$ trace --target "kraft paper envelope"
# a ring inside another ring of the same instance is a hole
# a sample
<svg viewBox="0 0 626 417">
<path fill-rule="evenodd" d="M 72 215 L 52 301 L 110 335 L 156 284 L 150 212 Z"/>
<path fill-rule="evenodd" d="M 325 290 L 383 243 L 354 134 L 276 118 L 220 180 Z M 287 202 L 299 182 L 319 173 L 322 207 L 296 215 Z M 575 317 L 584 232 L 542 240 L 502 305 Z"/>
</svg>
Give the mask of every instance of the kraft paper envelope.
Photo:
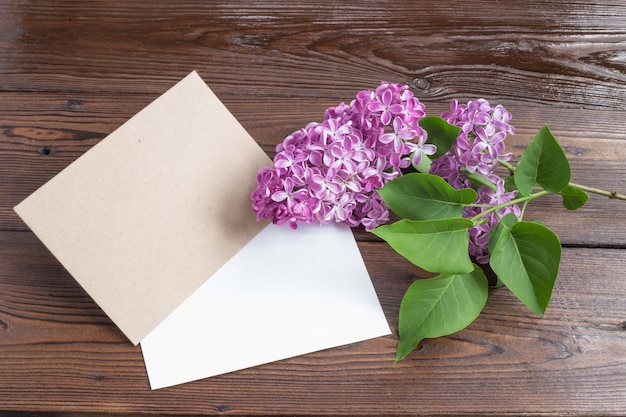
<svg viewBox="0 0 626 417">
<path fill-rule="evenodd" d="M 295 231 L 287 227 L 270 225 L 263 230 L 142 341 L 141 345 L 152 390 L 162 388 L 324 349 L 360 341 L 389 334 L 390 330 L 355 241 L 350 228 L 345 225 L 302 225 Z"/>
<path fill-rule="evenodd" d="M 133 343 L 137 344 L 266 225 L 256 222 L 249 198 L 258 169 L 272 162 L 196 73 L 194 71 L 104 139 L 14 208 L 16 212 Z"/>
</svg>

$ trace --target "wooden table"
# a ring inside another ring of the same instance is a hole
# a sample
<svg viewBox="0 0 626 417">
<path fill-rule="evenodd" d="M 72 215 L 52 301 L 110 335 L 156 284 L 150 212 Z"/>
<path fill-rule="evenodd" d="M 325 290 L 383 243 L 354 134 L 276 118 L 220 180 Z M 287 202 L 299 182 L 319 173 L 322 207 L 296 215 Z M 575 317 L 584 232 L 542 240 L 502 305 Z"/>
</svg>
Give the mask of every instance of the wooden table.
<svg viewBox="0 0 626 417">
<path fill-rule="evenodd" d="M 574 182 L 626 193 L 626 5 L 587 0 L 571 2 L 531 1 L 290 1 L 83 1 L 1 0 L 0 5 L 0 336 L 0 410 L 52 412 L 57 416 L 74 413 L 276 415 L 626 415 L 626 203 L 595 196 L 580 212 L 567 213 L 555 198 L 537 202 L 526 218 L 541 218 L 563 240 L 563 262 L 552 302 L 544 318 L 532 314 L 506 290 L 493 290 L 484 312 L 469 328 L 449 337 L 426 341 L 403 362 L 393 365 L 397 335 L 345 346 L 171 388 L 150 391 L 140 348 L 132 346 L 14 213 L 11 208 L 195 68 L 269 155 L 285 135 L 321 117 L 325 108 L 351 98 L 361 89 L 375 88 L 381 80 L 408 83 L 433 115 L 445 109 L 452 98 L 463 100 L 481 97 L 503 104 L 513 113 L 517 134 L 509 140 L 509 149 L 519 155 L 535 132 L 546 122 L 564 147 L 571 162 Z M 366 231 L 355 230 L 362 254 L 392 329 L 396 331 L 399 302 L 408 285 L 423 274 Z"/>
</svg>

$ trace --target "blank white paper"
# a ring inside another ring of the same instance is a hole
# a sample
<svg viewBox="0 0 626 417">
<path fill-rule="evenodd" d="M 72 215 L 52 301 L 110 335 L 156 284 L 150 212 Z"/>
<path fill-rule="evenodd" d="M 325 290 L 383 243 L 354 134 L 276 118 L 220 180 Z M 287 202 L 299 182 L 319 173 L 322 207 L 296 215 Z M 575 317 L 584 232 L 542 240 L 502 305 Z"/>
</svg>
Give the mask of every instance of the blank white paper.
<svg viewBox="0 0 626 417">
<path fill-rule="evenodd" d="M 390 334 L 389 327 L 351 231 L 346 225 L 303 225 L 294 231 L 287 227 L 268 225 L 197 290 L 187 300 L 140 342 L 152 390 L 231 372 L 308 353 Z"/>
</svg>

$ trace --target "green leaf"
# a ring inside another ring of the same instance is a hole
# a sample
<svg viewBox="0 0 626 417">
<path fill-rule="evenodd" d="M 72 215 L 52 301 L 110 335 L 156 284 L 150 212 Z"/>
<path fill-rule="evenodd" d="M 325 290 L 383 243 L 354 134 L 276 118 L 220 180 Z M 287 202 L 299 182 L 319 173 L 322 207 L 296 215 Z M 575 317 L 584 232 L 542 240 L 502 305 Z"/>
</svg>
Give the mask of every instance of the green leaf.
<svg viewBox="0 0 626 417">
<path fill-rule="evenodd" d="M 482 270 L 475 264 L 473 270 L 466 274 L 449 275 L 443 274 L 433 278 L 417 280 L 411 285 L 405 294 L 400 307 L 398 328 L 400 337 L 396 354 L 396 362 L 403 359 L 425 338 L 434 338 L 448 335 L 463 329 L 476 319 L 484 307 L 488 294 L 488 281 Z"/>
<path fill-rule="evenodd" d="M 377 191 L 393 212 L 404 218 L 412 220 L 443 219 L 457 217 L 461 217 L 464 205 L 474 203 L 477 198 L 476 192 L 469 188 L 458 190 L 453 188 L 441 177 L 430 174 L 411 173 L 397 178 L 385 184 L 385 186 Z"/>
<path fill-rule="evenodd" d="M 505 191 L 508 192 L 517 191 L 517 187 L 515 183 L 515 180 L 514 175 L 509 175 L 505 180 L 504 185 Z"/>
<path fill-rule="evenodd" d="M 589 196 L 586 192 L 568 184 L 560 193 L 563 199 L 563 206 L 569 210 L 576 210 L 580 208 L 585 205 L 589 198 Z"/>
<path fill-rule="evenodd" d="M 447 152 L 455 142 L 461 130 L 459 127 L 450 124 L 443 118 L 435 116 L 426 116 L 420 120 L 419 124 L 428 134 L 427 143 L 433 144 L 437 146 L 437 151 L 430 158 L 435 159 L 441 156 Z"/>
<path fill-rule="evenodd" d="M 371 231 L 377 236 L 385 240 L 394 250 L 414 264 L 427 271 L 438 273 L 468 273 L 474 269 L 468 253 L 469 235 L 468 228 L 474 226 L 472 221 L 462 218 L 453 219 L 423 220 L 418 221 L 403 219 L 393 224 L 381 226 Z"/>
<path fill-rule="evenodd" d="M 563 150 L 551 133 L 548 127 L 544 125 L 533 139 L 521 157 L 515 171 L 514 177 L 515 183 L 521 195 L 526 196 L 530 194 L 536 182 L 545 190 L 552 193 L 558 193 L 569 183 L 570 177 L 570 166 Z"/>
<path fill-rule="evenodd" d="M 514 214 L 507 214 L 493 231 L 489 241 L 490 260 L 489 264 L 502 282 L 532 311 L 539 314 L 544 314 L 549 303 L 558 273 L 561 254 L 561 247 L 559 239 L 551 230 L 536 222 L 516 222 Z"/>
</svg>

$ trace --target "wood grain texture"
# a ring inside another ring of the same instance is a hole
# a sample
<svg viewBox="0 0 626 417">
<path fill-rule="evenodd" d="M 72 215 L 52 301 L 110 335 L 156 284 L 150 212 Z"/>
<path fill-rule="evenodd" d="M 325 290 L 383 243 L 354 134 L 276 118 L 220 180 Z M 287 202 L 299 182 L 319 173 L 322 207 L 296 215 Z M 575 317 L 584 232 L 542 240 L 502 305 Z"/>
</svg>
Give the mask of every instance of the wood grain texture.
<svg viewBox="0 0 626 417">
<path fill-rule="evenodd" d="M 2 243 L 2 281 L 0 348 L 3 354 L 0 363 L 2 409 L 46 410 L 52 407 L 67 411 L 131 411 L 254 414 L 261 410 L 268 414 L 291 414 L 308 410 L 330 414 L 455 414 L 460 403 L 465 413 L 515 414 L 522 409 L 531 414 L 553 414 L 567 408 L 593 414 L 602 400 L 602 415 L 623 410 L 626 398 L 617 396 L 626 381 L 625 290 L 611 273 L 626 266 L 616 250 L 578 248 L 565 250 L 563 267 L 549 312 L 542 319 L 530 313 L 506 290 L 494 290 L 483 314 L 469 328 L 449 337 L 426 341 L 403 362 L 393 366 L 395 335 L 329 350 L 155 392 L 149 391 L 139 349 L 132 346 L 93 304 L 67 273 L 58 267 L 30 233 L 4 231 Z M 393 327 L 397 322 L 397 307 L 405 287 L 422 272 L 399 258 L 384 244 L 363 241 L 359 244 L 386 314 Z M 23 281 L 27 269 L 35 282 Z M 590 273 L 583 275 L 576 270 L 582 266 Z M 22 257 L 31 255 L 25 269 Z M 590 292 L 589 281 L 595 282 Z"/>
<path fill-rule="evenodd" d="M 595 196 L 582 211 L 567 213 L 556 198 L 543 200 L 530 207 L 527 217 L 541 219 L 558 234 L 564 245 L 563 263 L 551 305 L 543 318 L 533 315 L 506 290 L 493 290 L 484 313 L 470 327 L 449 337 L 426 341 L 403 362 L 393 365 L 397 335 L 391 335 L 162 390 L 150 391 L 140 349 L 133 347 L 13 212 L 11 208 L 195 68 L 268 154 L 289 133 L 322 116 L 324 109 L 384 80 L 409 84 L 433 115 L 446 109 L 450 100 L 482 97 L 508 106 L 518 133 L 507 141 L 510 150 L 518 156 L 542 124 L 548 124 L 565 149 L 572 166 L 572 181 L 626 194 L 626 4 L 604 1 L 389 1 L 181 1 L 80 1 L 4 0 L 0 2 L 0 370 L 0 414 L 12 417 L 48 412 L 55 416 L 82 416 L 109 413 L 124 415 L 425 415 L 626 416 L 626 280 L 626 204 Z M 395 333 L 399 302 L 411 281 L 427 276 L 365 230 L 354 229 L 359 246 L 388 319 Z"/>
</svg>

